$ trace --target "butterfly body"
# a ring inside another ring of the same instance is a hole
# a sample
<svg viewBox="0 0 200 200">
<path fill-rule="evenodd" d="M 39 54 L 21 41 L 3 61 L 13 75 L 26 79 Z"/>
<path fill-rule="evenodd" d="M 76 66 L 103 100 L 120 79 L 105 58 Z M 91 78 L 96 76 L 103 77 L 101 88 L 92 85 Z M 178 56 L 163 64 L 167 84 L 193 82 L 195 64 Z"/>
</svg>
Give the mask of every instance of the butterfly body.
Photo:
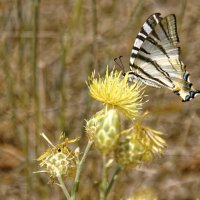
<svg viewBox="0 0 200 200">
<path fill-rule="evenodd" d="M 179 59 L 180 51 L 180 47 L 178 47 L 179 38 L 178 37 L 176 23 L 176 18 L 174 14 L 169 15 L 163 18 L 160 15 L 160 13 L 155 13 L 149 17 L 143 25 L 140 32 L 137 36 L 134 44 L 132 50 L 130 60 L 130 71 L 128 72 L 129 80 L 130 82 L 138 81 L 150 86 L 159 88 L 163 86 L 168 88 L 181 97 L 184 102 L 188 101 L 196 96 L 200 91 L 194 89 L 191 84 L 189 80 L 189 74 L 186 70 L 184 63 Z"/>
</svg>

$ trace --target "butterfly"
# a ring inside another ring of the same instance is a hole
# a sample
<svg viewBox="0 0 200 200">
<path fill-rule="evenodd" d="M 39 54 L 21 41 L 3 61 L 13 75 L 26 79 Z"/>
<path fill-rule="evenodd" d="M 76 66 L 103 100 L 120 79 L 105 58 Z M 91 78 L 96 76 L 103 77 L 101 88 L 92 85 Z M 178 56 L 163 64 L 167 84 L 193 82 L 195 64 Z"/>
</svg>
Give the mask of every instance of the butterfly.
<svg viewBox="0 0 200 200">
<path fill-rule="evenodd" d="M 130 60 L 130 71 L 126 73 L 128 73 L 128 77 L 129 81 L 133 82 L 138 81 L 143 83 L 147 85 L 159 88 L 163 86 L 168 88 L 181 97 L 183 102 L 189 101 L 190 100 L 200 93 L 200 91 L 193 88 L 192 84 L 189 79 L 189 74 L 186 70 L 186 67 L 179 57 L 180 55 L 180 47 L 178 46 L 179 40 L 177 32 L 176 17 L 174 14 L 167 15 L 166 17 L 162 18 L 160 13 L 155 13 L 150 16 L 143 25 L 140 31 L 135 40 L 132 50 Z"/>
</svg>

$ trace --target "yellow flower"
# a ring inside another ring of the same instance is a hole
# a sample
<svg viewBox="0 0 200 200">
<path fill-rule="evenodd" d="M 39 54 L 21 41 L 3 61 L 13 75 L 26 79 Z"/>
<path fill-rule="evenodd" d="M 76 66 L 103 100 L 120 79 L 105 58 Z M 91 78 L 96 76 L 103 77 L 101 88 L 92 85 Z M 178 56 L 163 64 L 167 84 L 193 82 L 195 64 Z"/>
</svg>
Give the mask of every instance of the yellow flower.
<svg viewBox="0 0 200 200">
<path fill-rule="evenodd" d="M 140 142 L 149 153 L 149 155 L 147 154 L 143 156 L 143 160 L 149 161 L 147 160 L 152 160 L 152 157 L 157 154 L 158 155 L 162 154 L 165 147 L 167 146 L 165 140 L 160 137 L 164 134 L 160 132 L 152 129 L 146 126 L 143 126 L 140 120 L 134 125 L 134 135 L 131 140 L 135 140 L 140 141 Z M 151 154 L 152 156 L 150 156 Z"/>
<path fill-rule="evenodd" d="M 95 75 L 95 71 L 90 78 L 90 82 L 88 83 L 87 84 L 89 88 L 90 95 L 95 99 L 105 104 L 109 107 L 115 108 L 122 112 L 123 113 L 128 117 L 132 119 L 135 119 L 138 115 L 138 110 L 141 109 L 143 103 L 142 102 L 143 91 L 144 87 L 142 87 L 137 83 L 130 85 L 128 83 L 128 75 L 126 75 L 122 80 L 121 75 L 121 73 L 114 71 L 113 71 L 109 74 L 107 69 L 106 73 L 105 78 L 103 78 L 99 77 L 98 79 L 94 77 Z"/>
<path fill-rule="evenodd" d="M 40 167 L 44 167 L 46 172 L 49 173 L 52 178 L 64 175 L 65 176 L 70 177 L 74 176 L 76 169 L 77 161 L 77 157 L 76 152 L 69 149 L 69 143 L 73 143 L 77 141 L 78 139 L 69 140 L 68 138 L 64 138 L 64 136 L 62 133 L 59 140 L 59 142 L 55 147 L 53 144 L 52 148 L 47 149 L 37 160 L 40 162 Z M 43 133 L 43 137 L 52 145 L 52 143 L 50 143 L 47 137 Z"/>
<path fill-rule="evenodd" d="M 151 161 L 154 159 L 155 155 L 161 155 L 166 145 L 165 141 L 162 138 L 162 133 L 158 131 L 152 129 L 148 127 L 142 125 L 142 121 L 146 114 L 147 113 L 145 113 L 140 120 L 137 121 L 131 129 L 126 130 L 121 133 L 119 140 L 119 142 L 115 150 L 115 158 L 118 163 L 122 166 L 127 168 L 136 166 L 136 165 Z"/>
</svg>

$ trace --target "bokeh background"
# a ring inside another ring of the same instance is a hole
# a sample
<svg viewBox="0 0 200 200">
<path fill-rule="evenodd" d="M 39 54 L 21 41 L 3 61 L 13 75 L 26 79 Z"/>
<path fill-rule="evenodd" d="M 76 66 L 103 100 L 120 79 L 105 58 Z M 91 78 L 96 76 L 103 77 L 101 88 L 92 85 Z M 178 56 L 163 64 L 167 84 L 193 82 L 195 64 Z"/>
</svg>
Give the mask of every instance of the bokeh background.
<svg viewBox="0 0 200 200">
<path fill-rule="evenodd" d="M 63 195 L 58 186 L 48 184 L 49 179 L 46 174 L 38 175 L 31 173 L 39 169 L 35 159 L 49 146 L 38 134 L 44 132 L 52 141 L 56 141 L 61 131 L 64 131 L 69 138 L 81 137 L 79 146 L 83 149 L 87 141 L 84 132 L 85 120 L 101 107 L 89 97 L 85 81 L 94 69 L 103 76 L 107 65 L 112 69 L 114 65 L 113 58 L 122 55 L 124 64 L 128 70 L 129 57 L 134 40 L 146 18 L 154 12 L 160 12 L 164 16 L 172 13 L 176 13 L 181 50 L 181 57 L 191 75 L 191 80 L 196 88 L 200 88 L 200 69 L 199 65 L 200 55 L 200 0 L 126 0 L 122 1 L 112 0 L 40 0 L 0 0 L 0 150 L 0 199 L 16 200 L 31 199 L 37 200 L 42 199 L 63 199 Z M 147 87 L 146 92 L 149 96 L 144 108 L 150 112 L 145 124 L 164 133 L 168 147 L 163 157 L 150 164 L 122 173 L 109 196 L 109 200 L 124 199 L 140 189 L 145 187 L 153 191 L 158 195 L 158 199 L 200 199 L 200 98 L 196 98 L 190 102 L 182 103 L 180 98 L 167 89 L 156 89 Z M 88 200 L 98 199 L 98 181 L 100 177 L 101 163 L 100 155 L 94 148 L 90 153 L 82 175 L 82 182 L 80 186 L 79 199 Z M 68 187 L 71 185 L 69 180 Z"/>
</svg>

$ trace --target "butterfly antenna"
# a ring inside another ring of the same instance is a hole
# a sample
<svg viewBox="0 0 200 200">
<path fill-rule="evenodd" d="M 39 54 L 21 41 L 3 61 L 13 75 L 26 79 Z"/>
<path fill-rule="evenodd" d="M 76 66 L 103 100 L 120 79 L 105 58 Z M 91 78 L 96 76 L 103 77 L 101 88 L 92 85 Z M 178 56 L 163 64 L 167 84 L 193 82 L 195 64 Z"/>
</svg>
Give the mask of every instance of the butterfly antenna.
<svg viewBox="0 0 200 200">
<path fill-rule="evenodd" d="M 117 62 L 117 60 L 118 58 L 114 58 L 115 63 L 121 68 L 123 67 Z"/>
<path fill-rule="evenodd" d="M 120 63 L 121 65 L 122 73 L 125 77 L 126 72 L 125 74 L 125 69 L 123 64 L 122 59 L 123 56 L 119 56 Z"/>
</svg>

